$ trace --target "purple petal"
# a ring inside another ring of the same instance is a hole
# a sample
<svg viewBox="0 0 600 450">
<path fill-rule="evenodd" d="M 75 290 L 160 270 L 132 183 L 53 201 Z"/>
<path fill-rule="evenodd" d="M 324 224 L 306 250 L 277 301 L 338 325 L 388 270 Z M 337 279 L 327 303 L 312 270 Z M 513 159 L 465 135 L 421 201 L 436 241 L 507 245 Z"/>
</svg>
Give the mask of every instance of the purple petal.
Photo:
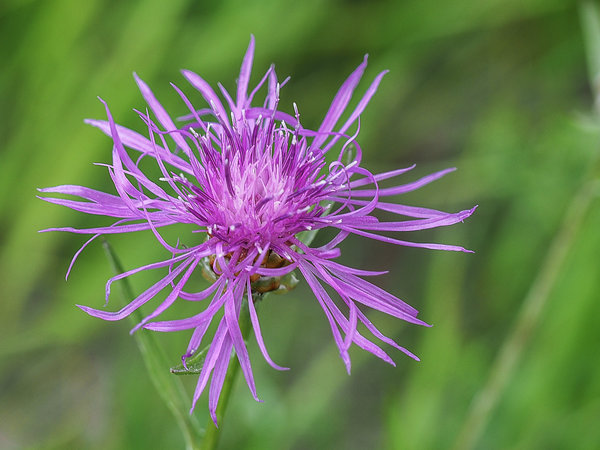
<svg viewBox="0 0 600 450">
<path fill-rule="evenodd" d="M 208 83 L 195 73 L 187 70 L 183 70 L 182 73 L 192 86 L 198 90 L 213 109 L 218 115 L 218 117 L 224 124 L 229 125 L 228 116 L 220 100 Z"/>
<path fill-rule="evenodd" d="M 122 126 L 116 125 L 117 132 L 122 141 L 123 145 L 147 155 L 153 156 L 157 151 L 161 159 L 169 164 L 189 174 L 192 174 L 190 164 L 168 150 L 159 146 L 153 146 L 150 140 L 140 134 Z M 99 129 L 111 137 L 110 124 L 106 121 L 91 119 L 85 119 L 84 122 Z"/>
<path fill-rule="evenodd" d="M 40 232 L 61 231 L 83 234 L 114 234 L 123 233 L 146 230 L 150 229 L 150 225 L 146 222 L 145 223 L 141 223 L 113 226 L 91 228 L 79 229 L 71 227 L 64 227 L 48 228 L 40 231 Z M 177 223 L 176 221 L 172 220 L 170 221 L 165 221 L 161 223 L 155 223 L 154 226 L 159 227 L 170 225 Z"/>
<path fill-rule="evenodd" d="M 167 131 L 175 131 L 177 128 L 169 115 L 165 110 L 144 81 L 135 73 L 134 74 L 135 80 L 144 98 L 161 124 L 165 129 Z M 178 133 L 170 133 L 170 135 L 178 146 L 187 154 L 191 154 L 191 150 L 183 137 Z"/>
<path fill-rule="evenodd" d="M 175 287 L 169 294 L 166 298 L 152 313 L 148 315 L 138 324 L 129 332 L 132 334 L 136 331 L 142 327 L 151 320 L 161 314 L 173 304 L 178 297 L 179 293 L 183 288 L 189 279 L 191 275 L 197 266 L 199 262 L 197 258 L 193 260 L 189 267 Z"/>
<path fill-rule="evenodd" d="M 231 355 L 233 344 L 229 335 L 225 335 L 220 353 L 217 358 L 213 372 L 209 393 L 209 400 L 208 402 L 210 415 L 216 427 L 218 428 L 217 417 L 216 412 L 220 395 L 231 359 Z"/>
<path fill-rule="evenodd" d="M 110 295 L 110 287 L 114 282 L 145 270 L 151 270 L 164 267 L 171 266 L 175 263 L 182 261 L 189 257 L 189 253 L 185 253 L 185 254 L 162 261 L 138 267 L 111 277 L 107 282 L 105 286 L 105 296 L 107 302 Z"/>
<path fill-rule="evenodd" d="M 406 168 L 397 169 L 395 170 L 383 173 L 377 174 L 373 176 L 374 180 L 378 182 L 387 179 L 403 174 L 413 169 L 417 165 L 413 165 Z M 354 188 L 372 183 L 372 178 L 366 177 L 361 179 L 350 182 L 350 187 L 354 189 Z"/>
<path fill-rule="evenodd" d="M 344 221 L 344 225 L 348 222 L 348 226 L 365 230 L 390 231 L 414 231 L 434 228 L 444 226 L 448 226 L 462 221 L 473 213 L 477 207 L 475 207 L 469 210 L 465 210 L 455 214 L 445 214 L 447 215 L 431 218 L 396 222 L 360 223 L 353 223 L 349 221 Z"/>
<path fill-rule="evenodd" d="M 243 60 L 238 81 L 237 98 L 237 108 L 240 110 L 246 108 L 247 96 L 247 91 L 252 67 L 255 45 L 255 40 L 253 35 L 251 35 L 250 42 Z"/>
<path fill-rule="evenodd" d="M 353 112 L 350 117 L 339 130 L 339 133 L 343 133 L 357 120 L 360 115 L 364 110 L 372 97 L 375 93 L 382 78 L 388 72 L 387 70 L 380 73 L 371 84 Z M 340 136 L 336 136 L 322 149 L 326 152 L 336 143 Z"/>
<path fill-rule="evenodd" d="M 326 299 L 329 299 L 329 296 L 313 274 L 308 265 L 301 261 L 299 265 L 299 268 L 325 313 L 328 320 L 337 346 L 340 351 L 340 355 L 346 366 L 348 372 L 350 372 L 351 363 L 348 353 L 344 346 L 343 340 L 339 331 L 337 322 L 335 320 L 327 305 Z"/>
<path fill-rule="evenodd" d="M 313 146 L 318 147 L 326 140 L 328 132 L 330 133 L 347 106 L 352 97 L 352 95 L 362 76 L 367 65 L 368 55 L 365 55 L 363 61 L 350 75 L 342 85 L 336 94 L 322 123 L 318 130 L 319 135 L 313 140 Z"/>
<path fill-rule="evenodd" d="M 449 168 L 426 176 L 412 183 L 395 187 L 376 190 L 355 190 L 351 191 L 352 197 L 371 197 L 377 193 L 380 197 L 401 194 L 418 189 L 456 170 L 455 168 Z"/>
<path fill-rule="evenodd" d="M 277 370 L 289 370 L 289 368 L 280 366 L 273 362 L 269 355 L 265 345 L 263 339 L 259 322 L 251 292 L 250 282 L 249 279 L 247 283 L 248 301 L 249 309 L 251 320 L 253 327 L 255 336 L 261 352 L 267 363 Z"/>
<path fill-rule="evenodd" d="M 437 250 L 456 251 L 470 253 L 474 252 L 459 246 L 429 243 L 418 243 L 400 240 L 367 232 L 348 227 L 340 226 L 339 228 L 343 229 L 352 233 L 366 237 L 384 242 L 411 247 L 425 248 Z"/>
<path fill-rule="evenodd" d="M 81 309 L 91 315 L 105 320 L 112 321 L 120 320 L 128 316 L 151 299 L 170 283 L 174 279 L 193 261 L 189 260 L 182 263 L 172 272 L 149 288 L 132 301 L 118 312 L 113 312 L 103 311 L 81 305 L 76 305 Z"/>
<path fill-rule="evenodd" d="M 192 414 L 196 404 L 206 385 L 209 377 L 213 369 L 220 354 L 225 338 L 227 335 L 227 330 L 225 318 L 223 318 L 218 327 L 208 351 L 197 383 L 190 412 Z"/>
<path fill-rule="evenodd" d="M 143 328 L 155 331 L 167 332 L 174 331 L 179 331 L 197 327 L 211 320 L 216 313 L 225 303 L 230 298 L 226 295 L 215 295 L 209 306 L 203 311 L 193 316 L 183 319 L 146 323 Z"/>
<path fill-rule="evenodd" d="M 260 401 L 257 396 L 256 389 L 248 353 L 239 327 L 239 308 L 237 304 L 241 303 L 241 299 L 234 298 L 231 292 L 229 292 L 230 297 L 225 303 L 225 311 L 224 316 L 227 323 L 227 327 L 229 335 L 232 339 L 234 348 L 245 378 L 251 393 L 256 401 Z"/>
</svg>

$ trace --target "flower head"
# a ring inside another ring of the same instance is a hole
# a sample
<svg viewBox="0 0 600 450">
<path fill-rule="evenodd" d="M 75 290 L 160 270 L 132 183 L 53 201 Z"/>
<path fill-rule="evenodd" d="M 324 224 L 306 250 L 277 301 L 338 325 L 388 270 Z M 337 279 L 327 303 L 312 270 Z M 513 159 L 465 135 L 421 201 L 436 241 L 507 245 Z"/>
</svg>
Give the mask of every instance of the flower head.
<svg viewBox="0 0 600 450">
<path fill-rule="evenodd" d="M 272 362 L 263 340 L 252 294 L 270 290 L 259 283 L 266 279 L 277 279 L 298 270 L 313 291 L 328 320 L 342 359 L 350 372 L 349 348 L 353 343 L 393 365 L 393 361 L 375 341 L 382 341 L 417 359 L 414 355 L 381 333 L 366 317 L 359 305 L 375 309 L 414 324 L 428 325 L 417 317 L 418 311 L 393 295 L 362 278 L 382 273 L 345 267 L 335 260 L 340 256 L 339 244 L 352 234 L 393 244 L 443 250 L 466 251 L 462 247 L 405 241 L 380 233 L 419 230 L 455 224 L 470 216 L 474 209 L 451 213 L 387 202 L 382 199 L 418 189 L 453 170 L 443 170 L 407 184 L 380 189 L 378 183 L 410 171 L 411 167 L 374 175 L 361 166 L 361 149 L 356 140 L 361 115 L 386 72 L 377 75 L 343 124 L 338 124 L 351 99 L 367 65 L 367 56 L 342 84 L 317 131 L 303 128 L 295 104 L 293 115 L 278 110 L 281 85 L 272 65 L 254 89 L 248 90 L 255 43 L 252 37 L 238 76 L 236 100 L 219 84 L 224 102 L 201 76 L 186 70 L 183 75 L 201 95 L 209 106 L 198 110 L 180 89 L 172 85 L 190 112 L 178 127 L 138 75 L 134 78 L 151 111 L 140 112 L 148 137 L 116 124 L 105 102 L 108 121 L 86 120 L 113 138 L 112 163 L 107 166 L 118 195 L 109 194 L 81 186 L 65 185 L 39 190 L 44 193 L 67 194 L 81 200 L 42 197 L 47 201 L 90 214 L 109 216 L 117 219 L 111 226 L 86 229 L 60 228 L 49 229 L 93 235 L 85 245 L 101 235 L 149 230 L 171 255 L 167 259 L 130 270 L 111 278 L 106 285 L 107 302 L 112 282 L 142 271 L 162 268 L 168 273 L 117 313 L 80 306 L 87 314 L 107 320 L 121 320 L 154 298 L 162 289 L 171 287 L 165 299 L 131 331 L 143 328 L 159 331 L 193 330 L 183 362 L 198 350 L 212 321 L 218 321 L 195 391 L 193 406 L 210 380 L 209 407 L 213 419 L 233 348 L 252 394 L 257 399 L 255 384 L 248 354 L 238 321 L 245 298 L 258 345 L 266 361 L 276 369 L 285 369 Z M 203 242 L 189 247 L 169 244 L 161 235 L 160 228 L 178 223 L 188 224 L 194 232 L 206 233 Z M 195 316 L 177 320 L 157 321 L 157 317 L 178 299 L 206 303 Z M 186 292 L 185 284 L 200 265 L 208 265 L 214 281 L 201 292 Z M 334 228 L 338 234 L 325 245 L 312 248 L 305 234 L 325 228 Z M 138 166 L 142 157 L 154 160 L 162 173 L 160 180 L 150 180 Z M 404 216 L 405 220 L 382 222 L 374 215 L 377 209 Z M 254 101 L 260 89 L 266 90 L 266 97 L 257 107 Z M 323 285 L 329 285 L 339 298 L 335 301 Z M 356 125 L 356 130 L 351 136 L 348 130 Z"/>
</svg>

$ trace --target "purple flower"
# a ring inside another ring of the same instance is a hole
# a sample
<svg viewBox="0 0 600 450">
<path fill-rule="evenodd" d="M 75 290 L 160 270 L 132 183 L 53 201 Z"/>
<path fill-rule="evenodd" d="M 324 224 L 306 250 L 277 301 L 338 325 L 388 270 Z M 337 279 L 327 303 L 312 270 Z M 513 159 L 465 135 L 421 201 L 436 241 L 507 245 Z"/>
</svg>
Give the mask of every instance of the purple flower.
<svg viewBox="0 0 600 450">
<path fill-rule="evenodd" d="M 375 340 L 391 345 L 415 359 L 419 359 L 379 331 L 361 310 L 360 304 L 414 324 L 428 325 L 417 317 L 418 311 L 398 298 L 362 278 L 383 273 L 349 268 L 335 261 L 340 254 L 339 245 L 351 234 L 399 245 L 466 252 L 462 247 L 400 240 L 380 233 L 418 230 L 451 225 L 471 215 L 474 209 L 451 213 L 381 201 L 386 198 L 418 189 L 454 170 L 449 168 L 407 184 L 380 189 L 378 182 L 404 174 L 415 166 L 374 175 L 361 166 L 361 149 L 356 140 L 360 126 L 359 118 L 386 72 L 378 74 L 343 124 L 338 124 L 351 99 L 367 65 L 367 56 L 342 85 L 317 131 L 302 128 L 297 107 L 293 116 L 278 110 L 280 86 L 272 65 L 255 88 L 248 91 L 254 48 L 252 37 L 240 70 L 235 101 L 220 83 L 219 88 L 226 104 L 200 76 L 184 69 L 183 75 L 209 105 L 198 110 L 178 87 L 172 85 L 190 112 L 178 127 L 145 83 L 135 74 L 136 82 L 153 115 L 137 111 L 148 131 L 148 137 L 116 124 L 105 102 L 108 121 L 85 120 L 113 138 L 112 164 L 107 166 L 118 196 L 70 184 L 39 190 L 44 193 L 66 194 L 82 200 L 42 197 L 47 201 L 87 213 L 117 218 L 111 226 L 85 229 L 65 228 L 47 229 L 93 235 L 73 258 L 91 241 L 101 235 L 149 230 L 171 255 L 166 260 L 139 267 L 111 278 L 106 285 L 107 302 L 112 282 L 142 271 L 162 268 L 168 273 L 118 312 L 108 312 L 79 305 L 87 314 L 107 320 L 122 320 L 170 285 L 170 292 L 158 307 L 135 327 L 159 331 L 193 330 L 183 361 L 199 349 L 211 322 L 221 316 L 209 347 L 193 399 L 194 405 L 210 380 L 209 407 L 213 419 L 233 348 L 252 394 L 258 400 L 249 357 L 240 329 L 239 319 L 245 297 L 257 343 L 266 361 L 276 369 L 285 370 L 271 360 L 264 343 L 252 295 L 258 283 L 270 276 L 276 280 L 296 270 L 302 274 L 325 313 L 346 368 L 351 371 L 348 350 L 353 343 L 394 366 L 394 362 Z M 160 228 L 179 223 L 191 225 L 191 231 L 205 233 L 204 242 L 187 248 L 167 243 L 160 234 Z M 194 316 L 178 320 L 154 321 L 178 299 L 207 304 Z M 186 281 L 204 263 L 215 276 L 211 286 L 200 292 L 185 292 Z M 309 247 L 302 235 L 325 228 L 334 228 L 338 234 L 322 247 Z M 163 175 L 159 180 L 151 180 L 138 168 L 141 158 L 153 158 Z M 378 208 L 410 219 L 382 223 L 373 215 Z M 266 89 L 265 101 L 253 107 L 257 92 Z M 335 301 L 323 285 L 329 285 L 340 297 Z"/>
</svg>

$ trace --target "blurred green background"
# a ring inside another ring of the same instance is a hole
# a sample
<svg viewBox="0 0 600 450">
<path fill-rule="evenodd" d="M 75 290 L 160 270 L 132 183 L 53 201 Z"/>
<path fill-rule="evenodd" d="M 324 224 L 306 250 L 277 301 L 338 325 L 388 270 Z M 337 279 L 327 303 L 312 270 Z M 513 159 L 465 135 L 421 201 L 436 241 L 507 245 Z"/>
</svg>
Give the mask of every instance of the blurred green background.
<svg viewBox="0 0 600 450">
<path fill-rule="evenodd" d="M 588 73 L 595 65 L 585 57 L 597 41 L 581 32 L 592 11 L 562 0 L 350 1 L 200 1 L 4 0 L 0 5 L 0 361 L 0 449 L 79 448 L 106 449 L 184 448 L 176 424 L 154 390 L 126 322 L 110 323 L 89 317 L 75 307 L 76 303 L 102 307 L 104 281 L 113 274 L 99 243 L 84 251 L 67 283 L 64 278 L 69 259 L 86 238 L 62 233 L 38 234 L 39 229 L 56 226 L 84 227 L 109 222 L 36 200 L 36 187 L 78 183 L 112 191 L 106 170 L 91 163 L 110 161 L 110 140 L 81 121 L 86 117 L 105 118 L 98 94 L 108 101 L 117 122 L 143 132 L 144 128 L 131 108 L 145 108 L 130 73 L 137 71 L 173 115 L 187 112 L 168 82 L 185 85 L 178 69 L 187 68 L 232 90 L 251 32 L 257 39 L 253 84 L 274 61 L 280 76 L 293 76 L 282 92 L 281 108 L 290 112 L 296 100 L 306 126 L 317 126 L 341 82 L 368 51 L 371 60 L 361 92 L 380 70 L 391 69 L 362 118 L 361 138 L 365 164 L 373 173 L 418 163 L 406 181 L 452 165 L 460 170 L 398 202 L 455 211 L 480 204 L 474 217 L 449 229 L 404 234 L 401 238 L 459 244 L 476 251 L 473 255 L 394 247 L 351 237 L 342 246 L 344 264 L 391 272 L 376 283 L 414 305 L 434 328 L 415 327 L 377 313 L 368 314 L 377 326 L 421 357 L 420 364 L 391 349 L 396 369 L 353 347 L 353 372 L 347 377 L 323 313 L 304 283 L 288 296 L 269 296 L 261 307 L 262 329 L 274 360 L 293 369 L 279 374 L 265 363 L 252 338 L 250 348 L 261 404 L 254 402 L 240 379 L 222 427 L 222 448 L 249 449 L 600 449 L 600 303 L 598 170 L 599 130 Z M 127 269 L 167 257 L 148 232 L 110 240 Z M 185 348 L 189 333 L 159 335 L 174 365 Z M 150 273 L 131 279 L 138 292 L 159 275 Z M 207 418 L 205 395 L 194 412 L 204 424 Z M 185 379 L 191 397 L 196 377 Z"/>
</svg>

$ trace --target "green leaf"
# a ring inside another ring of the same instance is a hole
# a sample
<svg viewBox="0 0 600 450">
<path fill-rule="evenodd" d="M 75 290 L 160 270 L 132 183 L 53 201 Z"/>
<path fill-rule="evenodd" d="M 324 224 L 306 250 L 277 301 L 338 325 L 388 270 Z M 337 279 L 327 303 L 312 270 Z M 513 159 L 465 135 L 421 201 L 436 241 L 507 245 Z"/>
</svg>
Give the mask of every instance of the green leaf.
<svg viewBox="0 0 600 450">
<path fill-rule="evenodd" d="M 185 361 L 187 368 L 181 363 L 175 366 L 171 367 L 170 372 L 176 375 L 185 375 L 198 374 L 201 372 L 206 356 L 207 352 L 211 345 L 208 345 Z"/>
<path fill-rule="evenodd" d="M 598 84 L 600 80 L 600 10 L 597 4 L 591 1 L 587 1 L 580 4 L 580 15 L 587 59 L 587 65 L 590 82 L 595 96 L 598 94 Z"/>
<path fill-rule="evenodd" d="M 148 330 L 142 329 L 133 334 L 152 382 L 159 394 L 174 417 L 180 428 L 186 442 L 187 448 L 198 448 L 204 431 L 194 415 L 189 413 L 191 401 L 180 379 L 170 376 L 167 359 L 154 334 Z M 124 272 L 122 265 L 108 242 L 103 239 L 103 247 L 114 271 L 117 275 Z M 126 278 L 117 282 L 120 286 L 124 302 L 128 302 L 136 296 Z M 134 325 L 143 319 L 140 312 L 136 311 L 128 317 Z"/>
<path fill-rule="evenodd" d="M 260 300 L 260 295 L 263 295 L 267 293 L 275 293 L 277 294 L 286 293 L 295 288 L 299 281 L 294 272 L 290 272 L 290 273 L 280 277 L 262 277 L 252 283 L 252 290 L 256 300 Z"/>
</svg>

